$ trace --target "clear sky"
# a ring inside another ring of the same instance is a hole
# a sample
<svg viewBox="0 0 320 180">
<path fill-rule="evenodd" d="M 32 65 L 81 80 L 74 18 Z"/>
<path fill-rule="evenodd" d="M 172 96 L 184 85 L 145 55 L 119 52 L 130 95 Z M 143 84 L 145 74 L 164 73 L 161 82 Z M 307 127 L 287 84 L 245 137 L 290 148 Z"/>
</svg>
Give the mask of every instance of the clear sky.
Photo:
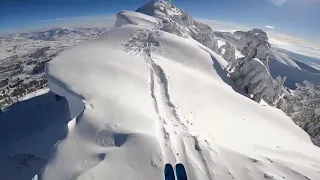
<svg viewBox="0 0 320 180">
<path fill-rule="evenodd" d="M 171 0 L 177 7 L 185 9 L 191 15 L 197 18 L 208 19 L 226 22 L 230 22 L 251 27 L 263 27 L 267 26 L 274 27 L 273 31 L 303 38 L 314 41 L 312 42 L 320 41 L 320 0 Z M 20 31 L 20 30 L 33 28 L 56 23 L 56 20 L 87 16 L 94 16 L 101 17 L 101 15 L 114 14 L 122 10 L 135 10 L 149 0 L 0 0 L 0 32 Z"/>
</svg>

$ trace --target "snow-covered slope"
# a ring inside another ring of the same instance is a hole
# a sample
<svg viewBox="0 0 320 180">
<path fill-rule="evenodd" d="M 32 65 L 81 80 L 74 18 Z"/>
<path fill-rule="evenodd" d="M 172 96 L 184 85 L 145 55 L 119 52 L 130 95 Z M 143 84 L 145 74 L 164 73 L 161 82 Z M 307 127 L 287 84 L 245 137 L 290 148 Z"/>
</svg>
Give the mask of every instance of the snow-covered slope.
<svg viewBox="0 0 320 180">
<path fill-rule="evenodd" d="M 302 69 L 308 71 L 312 73 L 315 73 L 320 74 L 320 69 L 319 69 L 315 66 L 313 65 L 315 64 L 307 63 L 309 64 L 300 61 L 300 60 L 293 59 L 294 62 Z"/>
<path fill-rule="evenodd" d="M 266 106 L 262 106 L 233 91 L 234 85 L 218 61 L 221 57 L 192 40 L 184 38 L 143 25 L 124 25 L 108 32 L 95 41 L 88 42 L 66 51 L 47 64 L 46 70 L 51 90 L 67 98 L 70 108 L 76 119 L 66 138 L 60 142 L 56 149 L 56 153 L 45 167 L 40 177 L 46 179 L 163 179 L 163 168 L 165 163 L 184 163 L 189 179 L 219 179 L 223 180 L 234 179 L 241 180 L 256 179 L 286 179 L 295 180 L 310 179 L 315 180 L 320 178 L 320 149 L 312 144 L 308 135 L 279 110 Z"/>
<path fill-rule="evenodd" d="M 146 15 L 141 13 L 129 11 L 122 11 L 117 14 L 117 20 L 116 18 L 115 26 L 118 27 L 127 24 L 136 24 L 143 25 L 151 27 L 159 28 L 162 24 L 162 20 L 158 18 Z"/>
<path fill-rule="evenodd" d="M 292 67 L 299 69 L 301 69 L 295 62 L 294 60 L 293 60 L 285 54 L 272 49 L 271 51 L 272 53 L 273 58 L 281 63 L 285 64 Z"/>
<path fill-rule="evenodd" d="M 272 43 L 272 45 L 279 49 L 284 49 L 288 51 L 309 57 L 315 58 L 319 60 L 320 58 L 320 49 L 316 47 L 312 47 L 300 44 L 294 43 L 295 42 L 282 41 L 278 39 L 270 39 L 270 43 Z"/>
<path fill-rule="evenodd" d="M 39 173 L 52 155 L 54 148 L 58 141 L 64 138 L 68 132 L 67 124 L 70 120 L 70 115 L 67 102 L 65 98 L 59 97 L 52 93 L 47 93 L 42 91 L 37 94 L 37 96 L 27 100 L 22 101 L 7 108 L 0 115 L 0 120 L 1 124 L 0 129 L 0 140 L 1 144 L 0 149 L 0 180 L 29 180 L 33 178 L 35 174 Z"/>
<path fill-rule="evenodd" d="M 296 83 L 302 84 L 305 80 L 317 85 L 318 84 L 320 84 L 320 74 L 316 73 L 309 72 L 309 71 L 290 66 L 282 63 L 276 60 L 271 58 L 269 62 L 270 72 L 273 77 L 281 76 L 282 77 L 287 77 L 286 81 L 285 82 L 286 87 L 290 88 L 291 89 L 296 89 Z"/>
<path fill-rule="evenodd" d="M 295 60 L 297 60 L 309 66 L 311 66 L 318 65 L 318 67 L 320 63 L 320 59 L 319 57 L 317 58 L 312 56 L 312 54 L 308 56 L 309 55 L 302 55 L 305 53 L 300 53 L 300 54 L 286 49 L 280 48 L 279 48 L 275 46 L 274 49 L 276 49 L 278 51 L 286 54 L 290 57 Z M 298 64 L 297 61 L 296 63 Z M 319 71 L 319 68 L 318 69 Z"/>
</svg>

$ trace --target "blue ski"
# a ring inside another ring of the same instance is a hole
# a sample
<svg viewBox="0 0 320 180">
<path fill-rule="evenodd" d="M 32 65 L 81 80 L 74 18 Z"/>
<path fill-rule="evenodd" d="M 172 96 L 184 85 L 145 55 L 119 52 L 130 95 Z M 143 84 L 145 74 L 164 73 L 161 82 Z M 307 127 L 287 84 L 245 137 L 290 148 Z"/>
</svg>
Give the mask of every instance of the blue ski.
<svg viewBox="0 0 320 180">
<path fill-rule="evenodd" d="M 175 167 L 176 171 L 177 180 L 187 180 L 187 174 L 185 168 L 182 164 L 179 163 L 178 165 L 177 163 Z"/>
<path fill-rule="evenodd" d="M 165 179 L 166 180 L 175 180 L 175 176 L 173 167 L 171 166 L 173 165 L 167 164 L 166 163 L 164 171 Z"/>
</svg>

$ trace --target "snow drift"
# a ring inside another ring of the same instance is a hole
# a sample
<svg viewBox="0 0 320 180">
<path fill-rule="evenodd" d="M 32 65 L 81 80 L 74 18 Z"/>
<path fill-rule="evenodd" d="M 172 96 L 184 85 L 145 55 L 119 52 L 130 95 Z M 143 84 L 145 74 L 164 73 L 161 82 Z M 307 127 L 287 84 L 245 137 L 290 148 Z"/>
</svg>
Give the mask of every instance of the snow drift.
<svg viewBox="0 0 320 180">
<path fill-rule="evenodd" d="M 287 179 L 294 180 L 311 179 L 315 180 L 320 178 L 320 149 L 312 144 L 309 136 L 278 109 L 260 105 L 237 93 L 233 89 L 234 85 L 221 64 L 226 63 L 221 57 L 190 38 L 185 38 L 146 25 L 146 22 L 155 22 L 153 17 L 146 17 L 154 12 L 172 13 L 167 1 L 154 1 L 138 11 L 143 14 L 125 12 L 118 15 L 118 27 L 108 32 L 95 40 L 65 51 L 46 65 L 46 71 L 51 91 L 67 98 L 72 116 L 77 117 L 70 123 L 69 132 L 56 148 L 56 152 L 39 176 L 44 179 L 163 179 L 163 168 L 166 163 L 184 163 L 189 179 L 219 179 L 223 180 L 234 179 L 240 180 L 255 179 Z"/>
</svg>

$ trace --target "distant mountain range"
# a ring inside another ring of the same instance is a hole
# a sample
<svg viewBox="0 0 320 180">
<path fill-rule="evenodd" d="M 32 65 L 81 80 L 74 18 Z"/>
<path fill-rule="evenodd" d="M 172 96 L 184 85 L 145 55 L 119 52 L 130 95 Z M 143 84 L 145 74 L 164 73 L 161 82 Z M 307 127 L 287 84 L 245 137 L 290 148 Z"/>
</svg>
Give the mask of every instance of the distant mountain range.
<svg viewBox="0 0 320 180">
<path fill-rule="evenodd" d="M 58 40 L 63 37 L 70 36 L 96 36 L 101 34 L 107 30 L 106 28 L 56 28 L 48 30 L 45 31 L 33 32 L 19 33 L 2 36 L 0 36 L 0 40 L 11 40 L 15 39 L 22 38 L 33 40 L 53 41 Z"/>
<path fill-rule="evenodd" d="M 108 31 L 106 28 L 55 28 L 50 30 L 35 32 L 18 33 L 4 36 L 0 36 L 0 57 L 4 57 L 0 61 L 0 109 L 18 101 L 26 95 L 43 88 L 47 88 L 47 80 L 44 74 L 44 64 L 52 59 L 62 52 L 65 48 L 79 44 L 85 41 L 93 39 Z"/>
</svg>

